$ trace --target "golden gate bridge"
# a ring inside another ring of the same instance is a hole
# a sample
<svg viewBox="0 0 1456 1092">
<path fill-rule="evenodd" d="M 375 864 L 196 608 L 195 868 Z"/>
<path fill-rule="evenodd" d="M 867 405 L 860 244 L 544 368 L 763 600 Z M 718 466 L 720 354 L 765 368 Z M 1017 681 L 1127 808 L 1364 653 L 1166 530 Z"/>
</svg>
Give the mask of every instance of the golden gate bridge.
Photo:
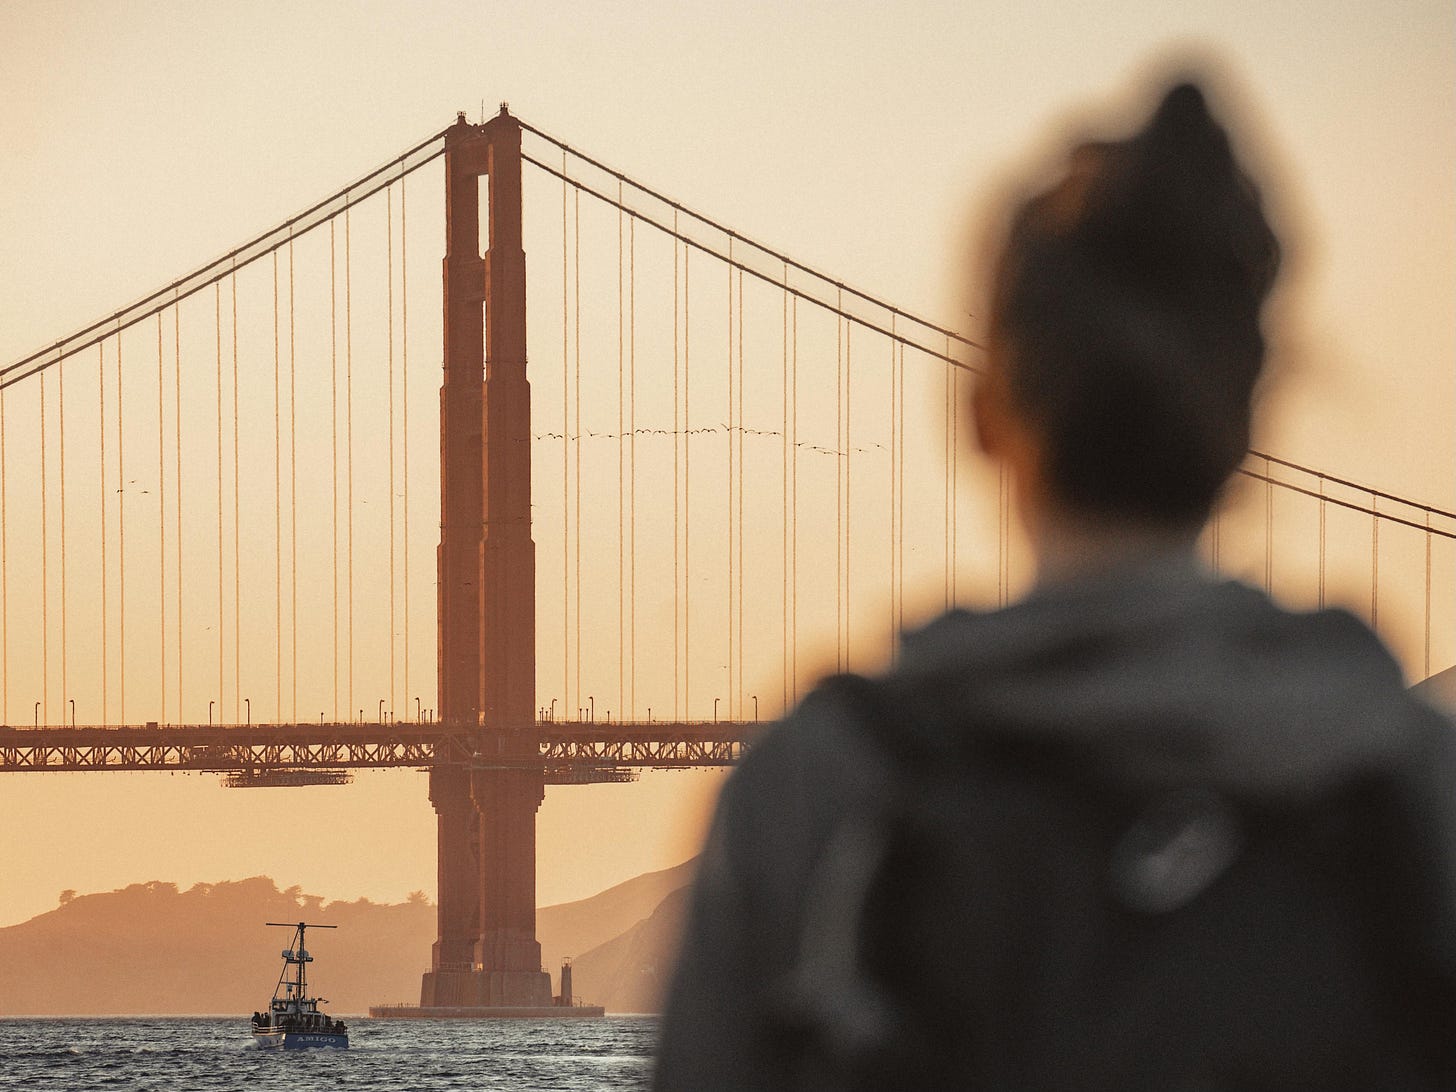
<svg viewBox="0 0 1456 1092">
<path fill-rule="evenodd" d="M 364 768 L 427 768 L 440 839 L 439 935 L 421 991 L 425 1007 L 535 1007 L 551 999 L 535 936 L 535 817 L 545 786 L 630 780 L 639 769 L 731 765 L 751 739 L 760 709 L 774 717 L 824 668 L 859 669 L 886 663 L 906 622 L 963 602 L 1006 603 L 1018 582 L 1006 480 L 961 481 L 961 408 L 980 348 L 971 339 L 758 243 L 509 115 L 457 123 L 219 258 L 0 371 L 0 771 L 206 770 L 233 786 L 337 784 Z M 1205 536 L 1209 563 L 1296 601 L 1354 603 L 1424 677 L 1456 656 L 1456 513 L 1262 452 L 1250 452 L 1238 492 Z M 445 222 L 441 324 L 423 323 L 443 347 L 438 417 L 420 396 L 419 304 L 411 365 L 410 203 Z M 443 207 L 409 186 L 409 179 L 444 158 Z M 410 488 L 422 465 L 439 480 L 438 502 Z M 420 699 L 421 660 L 435 669 L 436 698 Z M 420 608 L 427 572 L 434 571 L 435 611 Z M 433 612 L 436 641 L 410 635 Z"/>
</svg>

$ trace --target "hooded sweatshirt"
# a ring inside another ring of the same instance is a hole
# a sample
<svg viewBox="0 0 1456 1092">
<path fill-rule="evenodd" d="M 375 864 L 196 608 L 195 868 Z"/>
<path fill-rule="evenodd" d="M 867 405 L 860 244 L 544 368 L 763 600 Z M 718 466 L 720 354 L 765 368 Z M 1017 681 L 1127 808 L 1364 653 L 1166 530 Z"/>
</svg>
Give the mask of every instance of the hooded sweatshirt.
<svg viewBox="0 0 1456 1092">
<path fill-rule="evenodd" d="M 1375 869 L 1332 879 L 1353 889 L 1353 903 L 1375 907 L 1376 952 L 1386 953 L 1418 1002 L 1412 1041 L 1423 1059 L 1382 1087 L 1446 1087 L 1456 1025 L 1456 732 L 1451 723 L 1407 692 L 1397 664 L 1369 629 L 1345 611 L 1289 612 L 1245 584 L 1214 579 L 1186 556 L 1119 568 L 1045 590 L 996 612 L 952 611 L 905 639 L 897 667 L 877 683 L 888 732 L 924 733 L 978 776 L 996 778 L 994 765 L 979 769 L 977 755 L 1014 753 L 1066 772 L 1075 793 L 1130 801 L 1124 841 L 1136 838 L 1140 814 L 1192 792 L 1225 802 L 1234 815 L 1288 816 L 1352 797 L 1374 802 L 1358 822 L 1371 832 Z M 657 1089 L 805 1088 L 781 1035 L 782 993 L 802 961 L 806 936 L 830 929 L 808 893 L 843 851 L 842 833 L 856 816 L 873 815 L 896 785 L 883 751 L 831 686 L 820 688 L 750 751 L 725 787 L 704 854 L 663 1023 Z M 1019 862 L 1003 860 L 989 838 L 964 850 L 984 870 L 988 904 L 1021 900 L 1019 910 L 1001 917 L 947 904 L 943 914 L 966 923 L 972 950 L 1036 953 L 1064 923 L 1024 887 L 1008 895 Z M 1244 1044 L 1237 1076 L 1195 1087 L 1331 1087 L 1329 1072 L 1301 1074 L 1298 1043 Z M 1053 1062 L 1024 1067 L 1009 1053 L 981 1071 L 1001 1074 L 998 1082 L 977 1087 L 1115 1088 Z M 1337 979 L 1324 999 L 1330 1027 L 1373 1030 L 1369 999 L 1345 995 Z M 1023 990 L 1032 970 L 1013 958 L 980 985 L 991 994 L 963 1014 L 968 1024 L 995 1010 L 997 991 Z M 1191 1012 L 1163 1026 L 1157 1014 L 1168 998 L 1150 998 L 1143 1022 L 1174 1068 Z M 1219 895 L 1218 867 L 1160 909 Z M 1280 922 L 1267 928 L 1275 997 L 1249 1000 L 1279 1007 Z M 1061 1025 L 1097 1034 L 1097 1019 L 1058 1014 Z M 1236 1011 L 1241 979 L 1220 984 Z M 1345 951 L 1331 956 L 1355 967 L 1360 959 Z M 1084 1053 L 1102 1049 L 1095 1037 L 1078 1046 Z M 1200 971 L 1187 994 L 1208 988 Z M 1252 929 L 1266 926 L 1255 906 Z M 1290 989 L 1304 988 L 1293 970 Z"/>
</svg>

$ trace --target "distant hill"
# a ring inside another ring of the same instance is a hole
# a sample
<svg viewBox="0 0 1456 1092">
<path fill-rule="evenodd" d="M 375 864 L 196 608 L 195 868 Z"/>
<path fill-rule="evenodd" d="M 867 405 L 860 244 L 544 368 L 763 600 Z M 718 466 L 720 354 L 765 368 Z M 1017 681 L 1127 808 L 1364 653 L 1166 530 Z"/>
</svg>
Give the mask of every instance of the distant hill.
<svg viewBox="0 0 1456 1092">
<path fill-rule="evenodd" d="M 366 901 L 328 903 L 295 887 L 282 892 L 265 876 L 240 881 L 197 885 L 184 892 L 171 883 L 135 884 L 115 892 L 70 897 L 58 909 L 0 931 L 0 1015 L 247 1013 L 259 1008 L 271 994 L 289 938 L 287 930 L 265 927 L 264 921 L 306 921 L 340 927 L 308 935 L 308 946 L 317 958 L 309 974 L 336 1014 L 359 1013 L 384 998 L 416 997 L 435 928 L 435 907 L 423 898 L 387 906 Z"/>
<path fill-rule="evenodd" d="M 102 894 L 65 895 L 59 908 L 0 931 L 0 1015 L 66 1015 L 248 1013 L 260 1007 L 272 993 L 289 933 L 262 923 L 304 920 L 340 928 L 309 934 L 308 945 L 316 958 L 309 975 L 336 1014 L 364 1013 L 371 1004 L 417 1001 L 436 926 L 436 907 L 421 894 L 401 904 L 326 901 L 294 887 L 281 892 L 267 876 L 198 886 L 182 891 L 172 883 L 149 882 Z M 694 861 L 673 868 L 640 876 L 587 899 L 540 909 L 537 916 L 544 963 L 556 985 L 562 955 L 575 956 L 574 994 L 617 1011 L 649 1011 L 652 986 L 676 946 L 673 914 L 661 911 L 691 882 Z"/>
<path fill-rule="evenodd" d="M 659 1011 L 671 971 L 689 902 L 690 888 L 679 887 L 664 898 L 649 917 L 639 922 L 618 936 L 576 958 L 573 962 L 574 993 L 582 998 L 605 1006 L 610 1013 L 649 1013 Z"/>
<path fill-rule="evenodd" d="M 692 883 L 697 863 L 695 858 L 675 867 L 641 875 L 586 899 L 540 908 L 537 914 L 537 935 L 542 947 L 543 965 L 552 973 L 554 982 L 564 956 L 578 957 L 626 932 L 651 916 L 666 897 Z M 574 992 L 585 998 L 589 996 L 578 971 L 574 971 Z M 590 994 L 595 1003 L 602 1003 L 597 994 Z"/>
</svg>

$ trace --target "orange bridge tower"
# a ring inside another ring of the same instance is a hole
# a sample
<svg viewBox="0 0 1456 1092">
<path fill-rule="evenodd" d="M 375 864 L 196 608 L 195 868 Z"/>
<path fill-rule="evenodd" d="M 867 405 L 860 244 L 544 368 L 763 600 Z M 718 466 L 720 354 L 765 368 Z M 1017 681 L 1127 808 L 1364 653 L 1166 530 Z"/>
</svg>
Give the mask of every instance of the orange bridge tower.
<svg viewBox="0 0 1456 1092">
<path fill-rule="evenodd" d="M 446 724 L 479 730 L 477 752 L 471 765 L 436 766 L 430 772 L 430 796 L 438 818 L 438 936 L 422 986 L 423 1007 L 549 1007 L 551 987 L 535 934 L 535 821 L 545 790 L 542 770 L 522 767 L 537 757 L 535 682 L 535 555 L 531 536 L 530 393 L 526 375 L 526 284 L 522 236 L 521 125 L 503 108 L 483 125 L 469 125 L 461 115 L 445 135 L 447 248 L 444 263 L 444 376 L 441 391 L 441 539 L 438 551 L 438 682 L 440 717 Z M 482 257 L 479 204 L 485 194 L 489 238 Z"/>
</svg>

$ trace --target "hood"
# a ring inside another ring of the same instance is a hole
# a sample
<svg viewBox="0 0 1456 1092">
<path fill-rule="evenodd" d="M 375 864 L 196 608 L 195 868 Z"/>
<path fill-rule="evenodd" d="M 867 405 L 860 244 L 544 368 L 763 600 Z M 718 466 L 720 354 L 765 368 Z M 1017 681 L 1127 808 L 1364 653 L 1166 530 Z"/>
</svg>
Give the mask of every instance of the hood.
<svg viewBox="0 0 1456 1092">
<path fill-rule="evenodd" d="M 1138 792 L 1202 784 L 1246 799 L 1291 801 L 1313 797 L 1342 783 L 1410 768 L 1432 747 L 1450 752 L 1450 727 L 1406 691 L 1398 665 L 1368 628 L 1344 610 L 1290 613 L 1248 585 L 1215 579 L 1188 557 L 1104 573 L 1095 579 L 1039 592 L 1019 604 L 991 613 L 952 612 L 906 638 L 898 678 L 909 693 L 921 695 L 937 709 L 936 720 L 970 736 L 1063 750 L 1089 775 Z"/>
</svg>

